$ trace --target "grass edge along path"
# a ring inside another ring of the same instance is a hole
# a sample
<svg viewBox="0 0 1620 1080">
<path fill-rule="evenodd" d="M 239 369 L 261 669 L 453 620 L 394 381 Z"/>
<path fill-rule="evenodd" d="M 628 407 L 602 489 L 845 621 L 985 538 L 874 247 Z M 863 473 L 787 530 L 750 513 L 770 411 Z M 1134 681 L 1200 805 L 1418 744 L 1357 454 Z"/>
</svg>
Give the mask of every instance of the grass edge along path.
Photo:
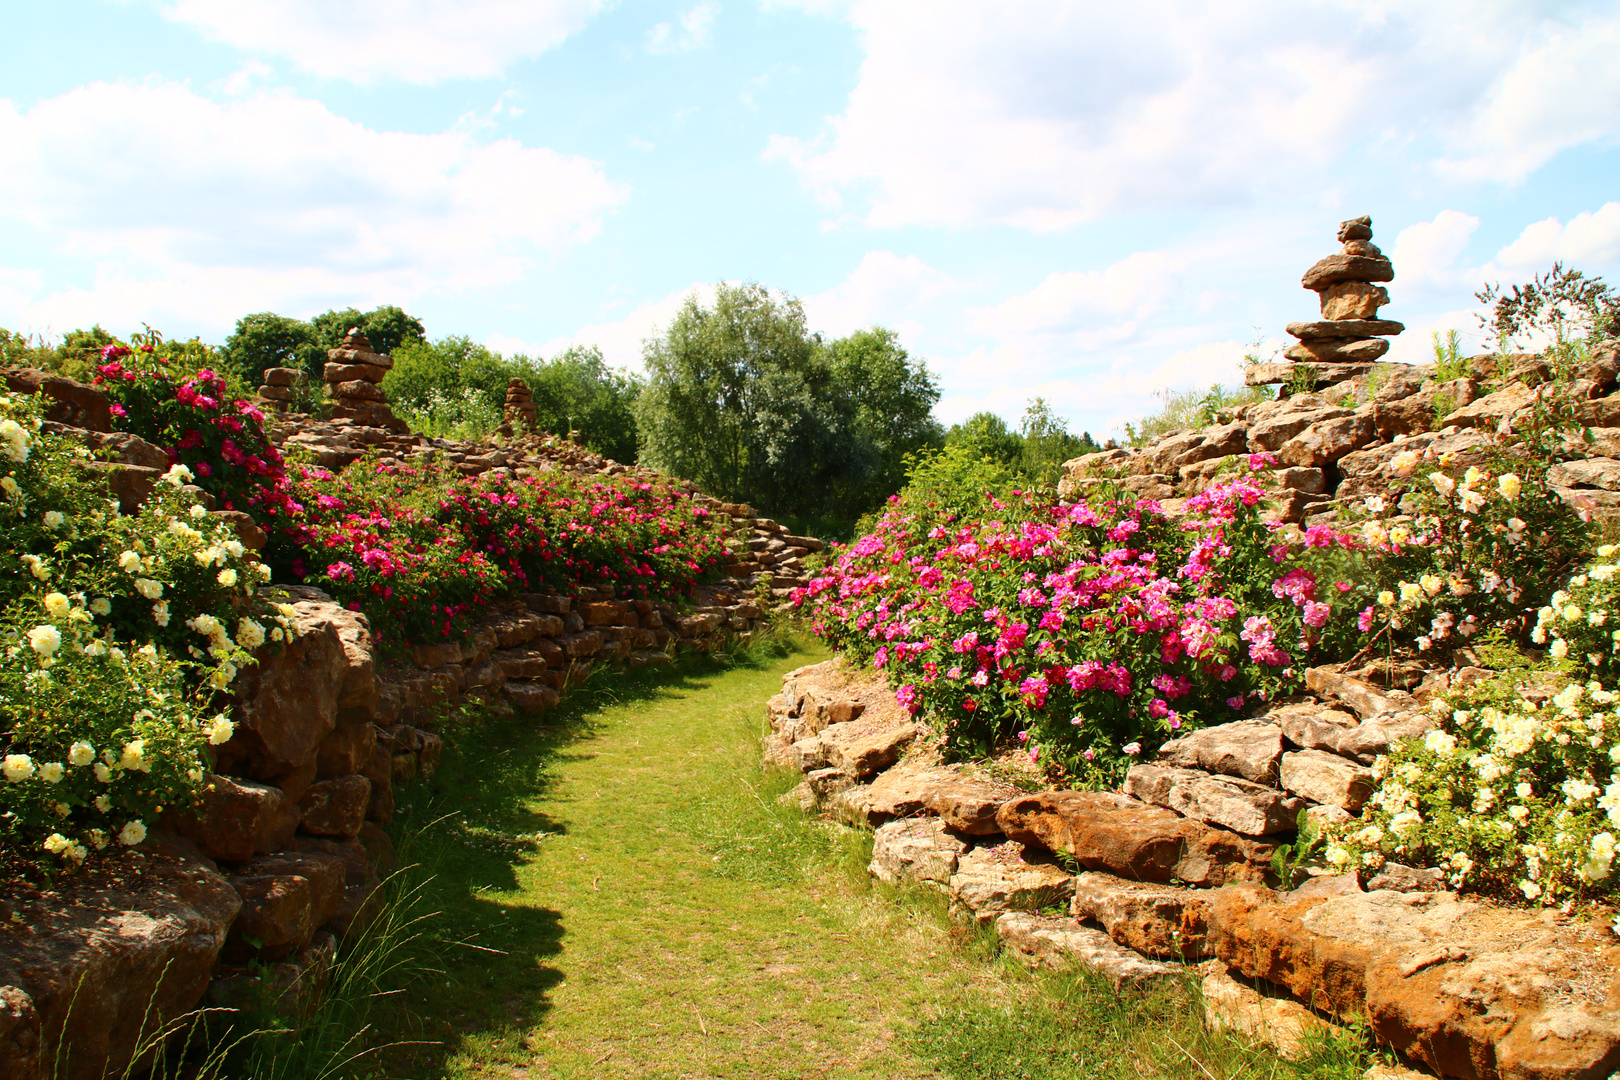
<svg viewBox="0 0 1620 1080">
<path fill-rule="evenodd" d="M 397 1044 L 325 1076 L 382 1074 L 394 1078 L 817 1077 L 1106 1078 L 1360 1077 L 1368 1059 L 1355 1045 L 1325 1046 L 1315 1058 L 1293 1066 L 1241 1040 L 1203 1030 L 1194 982 L 1123 996 L 1082 973 L 1031 976 L 996 954 L 993 935 L 950 922 L 938 895 L 889 890 L 866 877 L 871 834 L 817 823 L 775 799 L 799 778 L 762 771 L 758 750 L 766 701 L 787 670 L 825 658 L 824 652 L 795 643 L 736 658 L 729 669 L 700 659 L 671 672 L 601 679 L 573 695 L 539 727 L 530 718 L 493 719 L 453 730 L 437 777 L 405 790 L 398 827 L 412 911 L 427 928 L 368 1038 Z"/>
</svg>

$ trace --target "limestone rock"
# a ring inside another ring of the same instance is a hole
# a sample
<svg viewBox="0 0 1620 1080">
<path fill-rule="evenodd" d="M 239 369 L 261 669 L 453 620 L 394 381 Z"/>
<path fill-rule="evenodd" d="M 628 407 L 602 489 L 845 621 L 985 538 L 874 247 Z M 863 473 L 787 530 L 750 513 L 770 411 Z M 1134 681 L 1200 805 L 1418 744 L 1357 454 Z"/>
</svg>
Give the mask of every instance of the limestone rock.
<svg viewBox="0 0 1620 1080">
<path fill-rule="evenodd" d="M 1083 966 L 1103 975 L 1117 988 L 1141 986 L 1158 979 L 1178 977 L 1183 970 L 1180 965 L 1155 962 L 1117 944 L 1104 933 L 1070 918 L 1043 916 L 1022 912 L 1006 912 L 996 918 L 995 925 L 1000 942 L 1028 967 L 1060 970 L 1072 966 Z"/>
<path fill-rule="evenodd" d="M 1563 462 L 1551 467 L 1547 474 L 1548 483 L 1557 488 L 1595 488 L 1611 491 L 1620 491 L 1620 460 L 1608 457 L 1594 457 Z"/>
<path fill-rule="evenodd" d="M 1306 670 L 1306 686 L 1318 694 L 1335 698 L 1345 703 L 1364 719 L 1390 711 L 1394 705 L 1392 699 L 1377 688 L 1363 680 L 1341 673 L 1328 666 L 1320 666 Z"/>
<path fill-rule="evenodd" d="M 196 806 L 190 810 L 166 816 L 166 823 L 178 834 L 195 843 L 207 858 L 231 862 L 246 862 L 256 855 L 276 850 L 288 843 L 299 823 L 299 810 L 280 788 L 231 777 L 205 776 Z"/>
<path fill-rule="evenodd" d="M 1603 1077 L 1620 1066 L 1620 947 L 1608 931 L 1558 919 L 1550 913 L 1500 908 L 1442 893 L 1369 892 L 1291 901 L 1256 885 L 1236 885 L 1211 895 L 1210 938 L 1221 960 L 1247 976 L 1283 987 L 1308 1004 L 1343 1017 L 1366 1016 L 1376 1039 L 1444 1076 L 1491 1078 Z"/>
<path fill-rule="evenodd" d="M 1208 955 L 1206 898 L 1209 892 L 1125 879 L 1109 874 L 1086 872 L 1075 877 L 1071 914 L 1080 919 L 1091 919 L 1102 925 L 1115 941 L 1145 955 L 1182 959 L 1197 959 Z"/>
<path fill-rule="evenodd" d="M 1243 778 L 1262 785 L 1275 785 L 1278 778 L 1278 766 L 1284 750 L 1284 737 L 1281 727 L 1264 720 L 1242 720 L 1196 731 L 1165 743 L 1160 750 L 1160 758 L 1174 767 L 1204 770 Z"/>
<path fill-rule="evenodd" d="M 934 818 L 912 818 L 893 821 L 878 827 L 873 833 L 873 854 L 868 868 L 871 875 L 890 885 L 929 884 L 945 887 L 956 871 L 959 858 L 969 846 L 945 830 L 942 822 Z"/>
<path fill-rule="evenodd" d="M 144 1065 L 131 1063 L 140 1041 L 193 1009 L 202 998 L 228 928 L 241 906 L 240 897 L 211 865 L 174 851 L 147 856 L 147 872 L 131 887 L 48 895 L 12 890 L 7 893 L 12 919 L 0 923 L 0 1061 L 9 1080 L 90 1080 L 141 1074 Z M 57 1047 L 63 1031 L 72 1033 L 65 1046 Z"/>
<path fill-rule="evenodd" d="M 365 846 L 358 840 L 303 836 L 296 836 L 288 844 L 290 851 L 336 857 L 344 867 L 344 895 L 326 924 L 341 937 L 364 929 L 381 909 L 382 897 L 378 875 Z"/>
<path fill-rule="evenodd" d="M 1513 383 L 1504 388 L 1480 398 L 1449 413 L 1445 419 L 1446 425 L 1461 428 L 1481 427 L 1493 429 L 1532 405 L 1537 395 L 1535 391 L 1521 383 Z"/>
<path fill-rule="evenodd" d="M 353 613 L 330 601 L 294 600 L 298 636 L 286 646 L 267 644 L 258 651 L 259 664 L 244 667 L 237 678 L 234 711 L 236 731 L 220 753 L 220 765 L 258 779 L 279 776 L 313 759 L 320 744 L 336 725 L 339 700 L 350 683 L 352 663 L 339 630 L 356 626 Z"/>
<path fill-rule="evenodd" d="M 1344 281 L 1319 290 L 1321 313 L 1326 320 L 1376 319 L 1378 309 L 1391 301 L 1387 289 L 1369 282 L 1353 281 Z"/>
<path fill-rule="evenodd" d="M 312 853 L 284 852 L 250 861 L 230 876 L 230 883 L 242 899 L 242 909 L 230 929 L 224 953 L 228 961 L 253 957 L 272 961 L 306 948 L 317 928 L 333 917 L 344 896 L 345 869 L 342 861 L 334 856 Z"/>
<path fill-rule="evenodd" d="M 1314 1043 L 1343 1030 L 1323 1020 L 1309 1009 L 1290 999 L 1266 996 L 1221 972 L 1212 972 L 1203 979 L 1202 993 L 1206 1022 L 1211 1028 L 1235 1031 L 1248 1038 L 1271 1046 L 1280 1056 L 1290 1060 L 1298 1060 L 1308 1056 Z"/>
<path fill-rule="evenodd" d="M 871 783 L 868 795 L 868 810 L 884 819 L 913 817 L 924 811 L 934 790 L 941 785 L 954 779 L 956 774 L 953 768 L 932 765 L 924 761 L 908 760 L 884 771 Z M 854 776 L 853 770 L 840 769 L 848 775 Z"/>
<path fill-rule="evenodd" d="M 1339 254 L 1321 259 L 1308 270 L 1302 278 L 1303 287 L 1310 290 L 1319 291 L 1344 281 L 1377 282 L 1387 282 L 1394 279 L 1394 270 L 1389 260 L 1384 258 Z"/>
<path fill-rule="evenodd" d="M 1283 357 L 1296 363 L 1306 363 L 1318 368 L 1318 378 L 1324 381 L 1336 381 L 1325 377 L 1321 368 L 1331 368 L 1335 366 L 1362 365 L 1361 372 L 1368 369 L 1390 349 L 1386 338 L 1367 338 L 1358 340 L 1330 339 L 1297 342 L 1284 350 Z M 1346 379 L 1360 371 L 1342 375 Z"/>
<path fill-rule="evenodd" d="M 1248 446 L 1251 451 L 1276 451 L 1286 442 L 1313 424 L 1343 417 L 1353 417 L 1351 410 L 1334 407 L 1317 407 L 1285 411 L 1270 416 L 1250 426 L 1248 433 Z"/>
<path fill-rule="evenodd" d="M 1073 877 L 1061 868 L 1047 863 L 1025 861 L 1019 844 L 1009 843 L 994 847 L 970 849 L 958 857 L 956 872 L 951 875 L 948 885 L 953 910 L 971 917 L 981 924 L 989 924 L 1000 914 L 1010 910 L 1037 911 L 1056 904 L 1067 904 L 1073 893 Z"/>
<path fill-rule="evenodd" d="M 1355 414 L 1315 422 L 1302 430 L 1277 449 L 1278 460 L 1284 464 L 1305 467 L 1318 467 L 1330 464 L 1376 440 L 1377 432 L 1369 416 Z"/>
<path fill-rule="evenodd" d="M 1022 796 L 1005 803 L 996 815 L 1002 831 L 1012 840 L 1040 844 L 1053 851 L 1070 854 L 1084 870 L 1098 870 L 1140 880 L 1165 881 L 1176 879 L 1198 885 L 1219 885 L 1230 881 L 1263 880 L 1273 847 L 1119 795 L 1099 792 L 1055 791 Z"/>
<path fill-rule="evenodd" d="M 302 831 L 311 835 L 350 838 L 357 836 L 365 820 L 371 799 L 371 781 L 364 775 L 351 775 L 317 782 L 311 785 L 300 802 Z"/>
<path fill-rule="evenodd" d="M 940 816 L 949 828 L 962 834 L 980 836 L 999 833 L 996 814 L 1002 804 L 1017 792 L 1009 786 L 961 778 L 957 778 L 934 787 L 927 795 L 926 808 Z"/>
<path fill-rule="evenodd" d="M 1447 889 L 1446 872 L 1440 868 L 1416 868 L 1393 862 L 1386 862 L 1366 883 L 1366 891 L 1389 890 L 1401 892 L 1441 892 Z"/>
<path fill-rule="evenodd" d="M 337 725 L 323 740 L 318 748 L 315 763 L 319 777 L 327 778 L 359 772 L 370 757 L 371 749 L 376 740 L 376 726 L 369 722 Z"/>
<path fill-rule="evenodd" d="M 1298 812 L 1304 805 L 1274 789 L 1239 778 L 1211 775 L 1202 771 L 1140 763 L 1129 769 L 1121 790 L 1147 804 L 1165 807 L 1192 819 L 1218 825 L 1246 835 L 1257 836 L 1295 831 Z"/>
<path fill-rule="evenodd" d="M 1404 324 L 1393 320 L 1367 319 L 1327 319 L 1318 321 L 1292 322 L 1285 327 L 1287 333 L 1303 341 L 1346 339 L 1359 339 L 1401 334 L 1405 328 Z"/>
<path fill-rule="evenodd" d="M 838 735 L 830 738 L 833 756 L 829 763 L 838 765 L 859 778 L 869 777 L 893 764 L 904 750 L 915 738 L 919 730 L 916 725 L 908 723 L 867 732 L 856 730 L 845 736 L 845 730 L 860 728 L 855 724 L 838 725 L 830 729 Z"/>
</svg>

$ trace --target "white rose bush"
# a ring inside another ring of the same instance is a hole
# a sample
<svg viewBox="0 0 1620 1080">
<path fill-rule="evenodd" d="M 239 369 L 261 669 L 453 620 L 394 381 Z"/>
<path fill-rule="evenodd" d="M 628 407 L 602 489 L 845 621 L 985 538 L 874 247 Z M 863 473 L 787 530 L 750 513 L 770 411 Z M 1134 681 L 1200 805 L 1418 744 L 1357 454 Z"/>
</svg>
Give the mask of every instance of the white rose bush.
<svg viewBox="0 0 1620 1080">
<path fill-rule="evenodd" d="M 1388 859 L 1410 865 L 1442 867 L 1455 888 L 1548 905 L 1620 893 L 1620 867 L 1615 860 L 1620 828 L 1620 712 L 1616 694 L 1598 682 L 1571 682 L 1539 705 L 1513 691 L 1514 675 L 1506 672 L 1493 681 L 1432 704 L 1441 727 L 1420 738 L 1406 740 L 1374 764 L 1380 787 L 1359 819 L 1329 830 L 1325 857 L 1330 867 L 1372 873 Z"/>
<path fill-rule="evenodd" d="M 0 502 L 0 740 L 0 848 L 46 866 L 73 867 L 100 851 L 117 851 L 141 843 L 160 813 L 191 804 L 209 765 L 208 748 L 230 740 L 229 693 L 235 675 L 263 645 L 287 642 L 296 631 L 290 608 L 266 603 L 258 592 L 271 576 L 227 524 L 197 503 L 183 465 L 170 470 L 137 515 L 121 516 L 90 465 L 88 451 L 65 435 L 53 434 L 40 422 L 37 398 L 0 393 Z"/>
</svg>

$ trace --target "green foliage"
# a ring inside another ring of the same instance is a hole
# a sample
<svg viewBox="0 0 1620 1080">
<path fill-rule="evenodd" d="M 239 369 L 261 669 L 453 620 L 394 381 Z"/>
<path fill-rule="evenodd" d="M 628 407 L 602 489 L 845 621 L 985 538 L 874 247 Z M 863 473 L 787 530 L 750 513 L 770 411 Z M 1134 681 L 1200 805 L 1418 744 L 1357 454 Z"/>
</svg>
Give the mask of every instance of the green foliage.
<svg viewBox="0 0 1620 1080">
<path fill-rule="evenodd" d="M 910 360 L 891 332 L 875 328 L 829 344 L 807 330 L 801 304 L 756 285 L 720 286 L 712 310 L 690 297 L 663 335 L 646 343 L 647 382 L 636 402 L 643 460 L 722 497 L 744 500 L 779 516 L 827 515 L 851 518 L 885 498 L 899 478 L 905 454 L 939 442 L 939 431 L 928 416 L 938 392 L 924 366 Z"/>
<path fill-rule="evenodd" d="M 1331 866 L 1376 868 L 1389 858 L 1411 865 L 1445 867 L 1455 888 L 1550 905 L 1614 892 L 1616 832 L 1620 832 L 1620 717 L 1613 709 L 1616 696 L 1598 683 L 1569 682 L 1540 707 L 1514 693 L 1514 675 L 1504 675 L 1434 704 L 1440 727 L 1424 736 L 1403 741 L 1374 766 L 1380 786 L 1359 820 L 1330 828 L 1326 857 Z"/>
<path fill-rule="evenodd" d="M 1529 284 L 1508 286 L 1507 290 L 1496 282 L 1475 293 L 1477 299 L 1491 310 L 1478 318 L 1503 349 L 1550 340 L 1550 349 L 1555 359 L 1578 344 L 1589 344 L 1605 336 L 1620 336 L 1620 295 L 1600 278 L 1566 267 L 1560 262 L 1545 274 L 1536 275 Z"/>
<path fill-rule="evenodd" d="M 1445 382 L 1471 375 L 1471 366 L 1462 351 L 1461 334 L 1453 328 L 1444 337 L 1437 331 L 1432 334 L 1432 347 L 1434 356 L 1436 381 Z"/>
<path fill-rule="evenodd" d="M 532 392 L 538 430 L 563 435 L 579 433 L 588 448 L 622 464 L 637 462 L 637 426 L 634 408 L 641 384 L 634 377 L 607 367 L 599 348 L 572 346 L 547 361 L 533 362 L 518 357 L 519 376 L 526 380 Z"/>
<path fill-rule="evenodd" d="M 1281 889 L 1291 889 L 1297 884 L 1300 870 L 1314 859 L 1324 841 L 1320 829 L 1303 808 L 1296 817 L 1296 838 L 1293 843 L 1279 844 L 1274 851 L 1271 863 L 1272 872 Z"/>
<path fill-rule="evenodd" d="M 1068 431 L 1066 420 L 1055 415 L 1043 397 L 1030 399 L 1018 430 L 1012 430 L 998 414 L 983 411 L 952 427 L 945 437 L 946 446 L 969 446 L 985 458 L 1001 465 L 1028 484 L 1053 487 L 1060 478 L 1064 461 L 1100 450 L 1088 433 L 1077 437 Z"/>
<path fill-rule="evenodd" d="M 1185 390 L 1181 391 L 1163 390 L 1155 393 L 1164 404 L 1160 411 L 1134 423 L 1128 422 L 1124 425 L 1126 440 L 1131 446 L 1142 446 L 1156 438 L 1174 431 L 1202 428 L 1215 422 L 1219 413 L 1224 410 L 1267 399 L 1270 395 L 1265 387 L 1244 387 L 1231 390 L 1213 383 L 1207 391 Z"/>
<path fill-rule="evenodd" d="M 1572 577 L 1564 588 L 1553 593 L 1546 606 L 1541 608 L 1530 639 L 1536 644 L 1547 646 L 1551 657 L 1556 661 L 1568 660 L 1584 668 L 1595 677 L 1614 679 L 1615 657 L 1620 651 L 1620 568 L 1613 560 L 1620 548 L 1606 543 L 1597 549 L 1597 558 Z"/>
<path fill-rule="evenodd" d="M 1318 373 L 1314 365 L 1307 363 L 1295 363 L 1291 369 L 1289 382 L 1285 386 L 1286 397 L 1313 393 L 1317 387 L 1318 381 Z"/>
<path fill-rule="evenodd" d="M 363 313 L 353 308 L 328 311 L 306 321 L 269 312 L 256 313 L 241 317 L 222 348 L 223 358 L 255 386 L 261 381 L 263 370 L 273 367 L 301 368 L 313 381 L 319 382 L 329 349 L 338 347 L 349 329 L 358 328 L 367 336 L 376 352 L 389 353 L 409 343 L 425 343 L 425 333 L 422 323 L 399 308 L 388 304 Z"/>
</svg>

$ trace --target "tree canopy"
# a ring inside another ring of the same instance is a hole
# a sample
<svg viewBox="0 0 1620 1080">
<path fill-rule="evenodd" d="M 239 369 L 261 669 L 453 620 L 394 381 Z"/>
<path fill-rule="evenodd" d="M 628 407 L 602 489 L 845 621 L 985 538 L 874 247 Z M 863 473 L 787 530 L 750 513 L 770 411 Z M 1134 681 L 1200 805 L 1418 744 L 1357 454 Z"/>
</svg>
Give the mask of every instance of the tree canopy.
<svg viewBox="0 0 1620 1080">
<path fill-rule="evenodd" d="M 391 353 L 405 344 L 426 342 L 424 324 L 395 305 L 384 305 L 365 313 L 353 308 L 328 311 L 305 321 L 271 312 L 254 313 L 241 318 L 223 346 L 222 357 L 252 383 L 257 383 L 266 368 L 295 366 L 317 380 L 327 359 L 327 350 L 339 346 L 350 328 L 360 328 L 378 352 Z"/>
<path fill-rule="evenodd" d="M 996 413 L 982 411 L 951 427 L 944 438 L 948 447 L 968 446 L 1028 483 L 1052 485 L 1060 479 L 1062 462 L 1100 449 L 1088 432 L 1078 436 L 1068 432 L 1067 421 L 1055 415 L 1044 398 L 1036 397 L 1030 400 L 1018 429 L 1013 429 Z"/>
</svg>

